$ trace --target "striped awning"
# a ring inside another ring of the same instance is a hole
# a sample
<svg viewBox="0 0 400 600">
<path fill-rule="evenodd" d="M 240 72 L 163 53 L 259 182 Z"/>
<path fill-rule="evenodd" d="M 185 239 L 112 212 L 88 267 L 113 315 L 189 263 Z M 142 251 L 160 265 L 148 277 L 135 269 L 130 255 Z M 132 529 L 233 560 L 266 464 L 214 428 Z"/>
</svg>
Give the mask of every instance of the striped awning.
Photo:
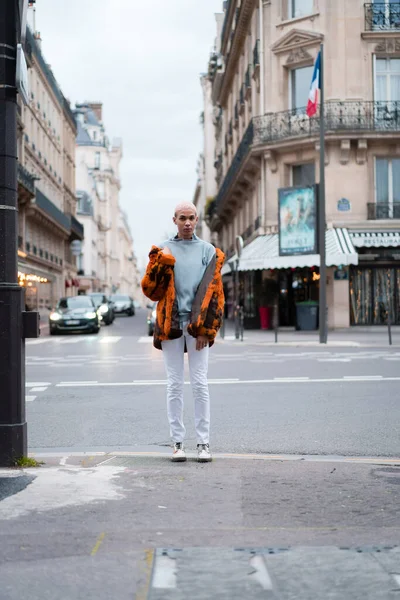
<svg viewBox="0 0 400 600">
<path fill-rule="evenodd" d="M 396 231 L 349 231 L 349 234 L 354 247 L 366 247 L 368 248 L 373 247 L 377 248 L 380 247 L 400 247 L 400 229 Z"/>
<path fill-rule="evenodd" d="M 319 255 L 311 255 L 279 256 L 279 238 L 278 234 L 272 234 L 258 237 L 243 249 L 239 264 L 239 271 L 259 270 L 268 269 L 281 269 L 311 267 L 320 265 L 320 259 Z M 347 229 L 339 228 L 334 228 L 326 230 L 326 266 L 354 265 L 358 265 L 358 255 L 352 243 Z M 223 267 L 222 272 L 223 275 L 230 273 L 234 266 L 237 256 L 235 255 L 227 261 Z"/>
</svg>

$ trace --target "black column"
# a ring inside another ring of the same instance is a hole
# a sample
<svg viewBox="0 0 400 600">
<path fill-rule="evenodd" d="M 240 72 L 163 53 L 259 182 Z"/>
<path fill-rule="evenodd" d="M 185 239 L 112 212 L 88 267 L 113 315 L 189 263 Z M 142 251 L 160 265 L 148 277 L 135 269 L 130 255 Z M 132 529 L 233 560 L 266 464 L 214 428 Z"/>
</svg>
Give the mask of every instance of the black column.
<svg viewBox="0 0 400 600">
<path fill-rule="evenodd" d="M 18 260 L 17 255 L 18 217 L 17 170 L 17 146 L 16 59 L 18 11 L 17 0 L 1 0 L 0 11 L 0 466 L 11 465 L 16 458 L 27 455 L 27 426 L 25 418 L 25 365 L 23 331 L 23 290 L 18 284 Z"/>
</svg>

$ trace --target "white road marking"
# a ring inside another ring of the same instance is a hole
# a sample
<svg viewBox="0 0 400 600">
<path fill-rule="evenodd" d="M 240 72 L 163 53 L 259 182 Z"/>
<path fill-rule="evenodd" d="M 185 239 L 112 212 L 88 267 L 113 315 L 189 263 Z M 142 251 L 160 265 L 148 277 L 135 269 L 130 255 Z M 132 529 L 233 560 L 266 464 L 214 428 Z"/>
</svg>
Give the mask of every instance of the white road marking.
<svg viewBox="0 0 400 600">
<path fill-rule="evenodd" d="M 400 586 L 400 575 L 398 574 L 392 574 L 393 578 L 398 586 Z"/>
<path fill-rule="evenodd" d="M 254 571 L 250 576 L 258 582 L 264 590 L 272 590 L 273 588 L 272 582 L 270 577 L 263 557 L 259 555 L 254 555 L 250 560 L 250 564 Z"/>
<path fill-rule="evenodd" d="M 40 338 L 38 339 L 30 340 L 26 340 L 26 345 L 37 345 L 45 343 L 51 340 L 49 339 L 51 338 Z"/>
<path fill-rule="evenodd" d="M 100 341 L 100 343 L 104 344 L 115 343 L 122 339 L 122 336 L 106 336 L 108 337 L 103 337 Z"/>
<path fill-rule="evenodd" d="M 400 361 L 400 357 L 384 357 L 383 360 L 390 361 Z"/>
<path fill-rule="evenodd" d="M 217 380 L 208 382 L 211 384 L 222 385 L 246 385 L 295 383 L 302 384 L 344 383 L 369 382 L 400 381 L 400 377 L 366 376 L 353 377 L 312 379 L 304 378 L 261 379 L 255 380 L 231 380 L 225 381 Z M 168 382 L 157 380 L 120 382 L 86 383 L 58 383 L 55 387 L 124 387 L 147 386 L 153 386 L 164 385 Z M 190 385 L 190 382 L 185 382 L 185 385 Z"/>
<path fill-rule="evenodd" d="M 39 387 L 52 385 L 48 382 L 27 382 L 25 385 L 30 388 L 35 387 Z"/>
<path fill-rule="evenodd" d="M 155 589 L 171 589 L 176 588 L 177 583 L 176 576 L 176 560 L 166 555 L 156 556 L 153 574 L 152 587 Z"/>
<path fill-rule="evenodd" d="M 153 337 L 149 336 L 142 336 L 137 340 L 139 344 L 140 343 L 153 343 Z"/>
<path fill-rule="evenodd" d="M 98 382 L 99 381 L 91 380 L 89 381 L 76 381 L 60 382 L 63 384 L 67 383 L 68 384 L 97 384 Z"/>
<path fill-rule="evenodd" d="M 344 376 L 344 379 L 349 380 L 359 380 L 360 378 L 363 380 L 372 380 L 381 379 L 384 377 L 381 375 L 363 375 L 361 376 Z"/>
<path fill-rule="evenodd" d="M 34 387 L 29 391 L 34 392 L 39 392 L 46 391 L 47 389 L 47 387 Z"/>
<path fill-rule="evenodd" d="M 31 402 L 35 400 L 36 398 L 36 396 L 30 395 L 26 395 L 25 398 L 26 402 Z"/>
<path fill-rule="evenodd" d="M 278 377 L 274 378 L 274 381 L 290 382 L 292 381 L 296 382 L 301 381 L 306 381 L 310 379 L 309 377 Z"/>
<path fill-rule="evenodd" d="M 317 359 L 318 362 L 351 362 L 352 359 L 350 358 L 324 358 L 320 359 Z"/>
</svg>

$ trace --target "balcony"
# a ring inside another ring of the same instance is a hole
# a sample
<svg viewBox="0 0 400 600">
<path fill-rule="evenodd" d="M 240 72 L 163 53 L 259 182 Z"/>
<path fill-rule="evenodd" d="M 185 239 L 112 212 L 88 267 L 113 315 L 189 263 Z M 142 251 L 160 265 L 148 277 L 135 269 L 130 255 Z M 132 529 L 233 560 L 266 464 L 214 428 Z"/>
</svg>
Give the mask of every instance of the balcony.
<svg viewBox="0 0 400 600">
<path fill-rule="evenodd" d="M 70 218 L 66 215 L 52 202 L 39 190 L 37 188 L 36 193 L 36 198 L 32 205 L 40 209 L 43 213 L 64 230 L 70 232 Z"/>
<path fill-rule="evenodd" d="M 381 220 L 400 219 L 400 202 L 390 203 L 368 203 L 367 207 L 368 211 L 368 220 Z"/>
<path fill-rule="evenodd" d="M 18 173 L 17 175 L 18 179 L 18 183 L 22 185 L 25 189 L 25 190 L 29 192 L 32 197 L 35 195 L 35 180 L 34 176 L 29 173 L 19 162 L 18 165 Z"/>
<path fill-rule="evenodd" d="M 289 141 L 297 142 L 318 137 L 320 121 L 318 115 L 309 119 L 305 113 L 305 108 L 268 114 L 253 118 L 246 131 L 223 181 L 216 197 L 216 206 L 219 211 L 231 187 L 250 154 L 259 154 L 267 146 Z M 384 135 L 393 133 L 400 134 L 400 102 L 367 102 L 328 102 L 325 107 L 325 118 L 326 136 L 346 134 L 366 135 L 370 133 Z"/>
<path fill-rule="evenodd" d="M 84 238 L 84 226 L 77 220 L 75 216 L 71 215 L 70 216 L 70 226 L 71 232 L 70 239 L 73 240 L 81 240 L 81 242 Z"/>
<path fill-rule="evenodd" d="M 384 2 L 378 3 L 369 3 L 364 5 L 365 15 L 365 31 L 396 31 L 400 30 L 400 3 Z"/>
</svg>

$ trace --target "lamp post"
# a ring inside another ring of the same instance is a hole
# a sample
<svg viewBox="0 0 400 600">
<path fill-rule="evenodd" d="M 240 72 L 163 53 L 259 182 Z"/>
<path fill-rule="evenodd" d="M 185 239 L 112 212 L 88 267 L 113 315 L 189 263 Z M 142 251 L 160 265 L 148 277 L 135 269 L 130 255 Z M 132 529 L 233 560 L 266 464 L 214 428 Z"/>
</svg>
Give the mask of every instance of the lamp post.
<svg viewBox="0 0 400 600">
<path fill-rule="evenodd" d="M 17 48 L 17 41 L 25 36 L 27 0 L 2 0 L 0 10 L 0 384 L 1 388 L 0 407 L 0 466 L 11 466 L 17 457 L 27 456 L 27 425 L 25 417 L 25 337 L 37 337 L 39 333 L 39 321 L 37 312 L 23 312 L 24 302 L 23 288 L 18 284 L 18 212 L 17 170 L 17 56 L 19 77 L 24 58 L 21 47 Z"/>
</svg>

